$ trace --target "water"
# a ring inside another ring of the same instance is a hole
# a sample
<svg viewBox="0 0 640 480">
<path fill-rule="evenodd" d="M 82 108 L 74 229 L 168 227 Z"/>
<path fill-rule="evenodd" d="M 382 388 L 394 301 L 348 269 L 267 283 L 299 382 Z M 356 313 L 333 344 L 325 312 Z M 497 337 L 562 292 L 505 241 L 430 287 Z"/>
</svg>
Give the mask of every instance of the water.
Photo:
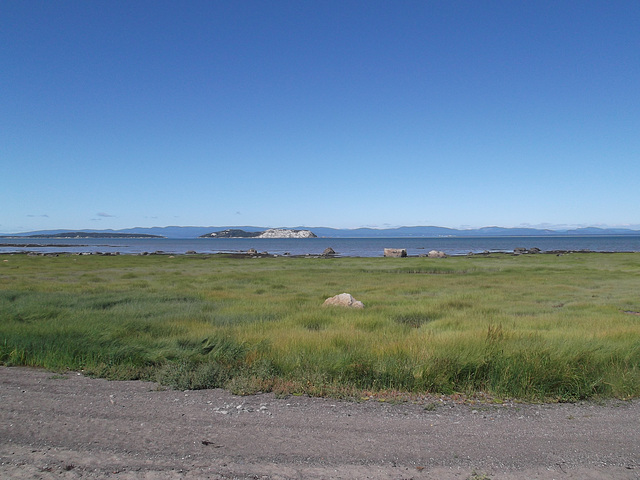
<svg viewBox="0 0 640 480">
<path fill-rule="evenodd" d="M 252 239 L 204 238 L 176 239 L 163 238 L 157 239 L 86 239 L 0 238 L 0 253 L 28 252 L 49 253 L 97 253 L 139 254 L 145 252 L 163 252 L 169 254 L 183 254 L 189 251 L 200 253 L 224 253 L 245 252 L 250 249 L 280 255 L 287 253 L 294 255 L 319 255 L 328 247 L 333 248 L 339 256 L 381 257 L 385 248 L 406 248 L 409 255 L 425 254 L 432 250 L 440 250 L 450 255 L 463 255 L 468 253 L 495 252 L 511 252 L 518 247 L 531 248 L 536 247 L 544 251 L 560 250 L 571 251 L 587 250 L 591 251 L 640 252 L 640 236 L 602 236 L 552 236 L 538 237 L 532 236 L 510 237 L 374 238 Z"/>
</svg>

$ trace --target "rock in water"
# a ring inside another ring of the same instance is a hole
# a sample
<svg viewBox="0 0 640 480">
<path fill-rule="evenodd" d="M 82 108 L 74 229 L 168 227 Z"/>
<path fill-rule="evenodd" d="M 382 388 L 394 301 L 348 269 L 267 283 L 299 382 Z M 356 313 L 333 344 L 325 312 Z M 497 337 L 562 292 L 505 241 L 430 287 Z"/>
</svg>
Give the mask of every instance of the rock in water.
<svg viewBox="0 0 640 480">
<path fill-rule="evenodd" d="M 325 249 L 322 254 L 324 256 L 334 255 L 337 253 L 330 247 L 329 247 Z"/>
<path fill-rule="evenodd" d="M 360 301 L 356 300 L 353 296 L 348 293 L 343 293 L 338 295 L 331 297 L 325 300 L 323 304 L 325 306 L 340 306 L 360 309 L 364 308 L 364 304 Z"/>
<path fill-rule="evenodd" d="M 384 250 L 384 257 L 406 257 L 407 253 L 406 249 L 386 248 Z"/>
<path fill-rule="evenodd" d="M 430 252 L 429 250 L 428 257 L 431 258 L 445 258 L 448 256 L 442 251 L 431 250 Z"/>
</svg>

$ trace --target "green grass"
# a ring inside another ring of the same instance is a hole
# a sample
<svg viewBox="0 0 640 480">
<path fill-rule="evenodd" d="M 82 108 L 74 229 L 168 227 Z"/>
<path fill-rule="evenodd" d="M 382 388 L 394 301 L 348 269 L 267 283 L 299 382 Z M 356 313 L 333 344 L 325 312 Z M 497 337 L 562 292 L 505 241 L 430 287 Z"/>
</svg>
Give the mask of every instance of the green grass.
<svg viewBox="0 0 640 480">
<path fill-rule="evenodd" d="M 3 254 L 0 264 L 0 364 L 39 366 L 56 371 L 70 369 L 114 379 L 151 379 L 179 389 L 223 387 L 240 394 L 271 390 L 277 393 L 360 397 L 369 393 L 392 392 L 485 394 L 502 398 L 569 401 L 597 397 L 631 398 L 640 395 L 640 316 L 627 313 L 640 311 L 640 254 L 575 254 L 518 256 L 502 255 L 444 258 L 334 258 L 228 258 L 224 256 L 79 256 L 35 257 Z M 347 291 L 367 306 L 362 310 L 321 307 L 325 298 Z"/>
</svg>

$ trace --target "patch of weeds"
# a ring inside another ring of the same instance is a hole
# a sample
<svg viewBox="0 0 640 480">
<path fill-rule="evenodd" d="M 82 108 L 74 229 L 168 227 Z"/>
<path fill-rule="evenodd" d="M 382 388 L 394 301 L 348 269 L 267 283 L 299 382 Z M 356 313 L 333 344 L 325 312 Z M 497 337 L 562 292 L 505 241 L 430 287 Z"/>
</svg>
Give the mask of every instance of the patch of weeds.
<svg viewBox="0 0 640 480">
<path fill-rule="evenodd" d="M 426 405 L 422 408 L 426 411 L 432 412 L 436 410 L 438 405 L 436 402 L 432 402 Z"/>
<path fill-rule="evenodd" d="M 85 282 L 98 283 L 106 282 L 106 280 L 95 275 L 91 274 L 84 274 L 80 276 L 80 279 Z"/>
<path fill-rule="evenodd" d="M 161 384 L 177 390 L 192 390 L 216 388 L 221 388 L 229 381 L 230 375 L 228 371 L 219 364 L 210 362 L 200 363 L 188 361 L 169 363 L 159 370 L 156 380 Z"/>
<path fill-rule="evenodd" d="M 453 299 L 444 303 L 443 307 L 450 308 L 456 310 L 461 310 L 473 307 L 472 303 L 468 301 L 459 299 Z"/>
<path fill-rule="evenodd" d="M 177 348 L 184 351 L 195 352 L 199 350 L 203 342 L 200 340 L 189 338 L 179 338 L 175 340 Z"/>
<path fill-rule="evenodd" d="M 464 274 L 468 273 L 466 269 L 458 269 L 442 266 L 434 266 L 427 267 L 410 267 L 400 268 L 393 271 L 389 271 L 389 273 L 410 274 L 423 274 L 427 275 L 450 274 Z"/>
<path fill-rule="evenodd" d="M 238 376 L 233 378 L 224 385 L 224 388 L 235 395 L 244 396 L 257 394 L 268 389 L 268 385 L 265 384 L 265 381 L 257 377 L 252 377 Z"/>
<path fill-rule="evenodd" d="M 118 363 L 116 362 L 102 363 L 92 366 L 85 367 L 84 374 L 91 377 L 105 378 L 111 380 L 152 380 L 155 376 L 154 367 L 150 365 L 140 366 L 129 364 Z"/>
<path fill-rule="evenodd" d="M 329 317 L 322 316 L 318 314 L 314 314 L 310 315 L 304 315 L 296 321 L 298 324 L 308 330 L 315 331 L 323 330 L 329 325 L 330 321 Z"/>
<path fill-rule="evenodd" d="M 478 473 L 474 469 L 471 474 L 467 479 L 468 480 L 491 480 L 491 478 L 487 475 L 482 473 Z"/>
<path fill-rule="evenodd" d="M 237 342 L 232 339 L 219 336 L 212 336 L 202 340 L 200 350 L 201 355 L 206 355 L 212 360 L 229 362 L 240 362 L 247 352 L 247 346 Z"/>
<path fill-rule="evenodd" d="M 496 325 L 490 324 L 488 327 L 486 339 L 488 343 L 492 343 L 501 341 L 504 337 L 504 333 L 503 331 L 502 324 L 498 324 Z"/>
<path fill-rule="evenodd" d="M 407 314 L 396 315 L 393 319 L 396 323 L 410 327 L 415 328 L 419 328 L 424 324 L 438 319 L 439 315 L 434 313 L 420 312 L 405 313 Z"/>
</svg>

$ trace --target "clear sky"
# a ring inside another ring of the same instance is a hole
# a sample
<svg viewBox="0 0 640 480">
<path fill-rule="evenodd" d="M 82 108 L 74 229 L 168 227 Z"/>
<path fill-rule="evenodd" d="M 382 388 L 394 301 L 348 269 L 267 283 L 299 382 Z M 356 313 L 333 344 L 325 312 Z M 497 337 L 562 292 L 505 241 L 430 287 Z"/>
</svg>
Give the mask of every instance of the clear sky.
<svg viewBox="0 0 640 480">
<path fill-rule="evenodd" d="M 10 233 L 42 229 L 97 229 L 177 225 L 327 226 L 340 228 L 434 225 L 453 227 L 509 226 L 640 226 L 640 1 L 428 1 L 344 1 L 29 1 L 0 0 L 0 232 Z"/>
</svg>

